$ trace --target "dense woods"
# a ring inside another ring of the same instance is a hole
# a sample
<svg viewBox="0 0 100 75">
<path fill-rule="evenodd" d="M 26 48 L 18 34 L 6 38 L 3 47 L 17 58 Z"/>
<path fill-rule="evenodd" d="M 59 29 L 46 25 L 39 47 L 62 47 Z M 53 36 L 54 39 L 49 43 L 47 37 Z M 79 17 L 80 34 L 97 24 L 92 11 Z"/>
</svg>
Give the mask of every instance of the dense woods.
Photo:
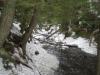
<svg viewBox="0 0 100 75">
<path fill-rule="evenodd" d="M 26 60 L 30 59 L 31 61 L 31 58 L 29 58 L 26 52 L 26 46 L 27 42 L 32 41 L 29 39 L 32 39 L 32 33 L 37 30 L 37 28 L 38 26 L 41 30 L 43 27 L 47 27 L 47 29 L 50 29 L 50 27 L 55 26 L 59 27 L 60 29 L 56 31 L 60 31 L 59 32 L 64 34 L 65 36 L 65 38 L 72 35 L 72 32 L 75 32 L 75 34 L 73 37 L 77 38 L 75 37 L 81 36 L 90 40 L 90 44 L 92 40 L 94 37 L 97 44 L 97 58 L 98 56 L 97 63 L 97 74 L 94 75 L 100 75 L 100 36 L 100 1 L 98 0 L 0 0 L 0 39 L 0 57 L 4 59 L 2 60 L 9 60 L 9 62 L 14 62 L 12 63 L 18 64 L 20 63 L 30 68 L 31 68 L 27 63 L 28 61 Z M 20 32 L 21 34 L 20 36 L 15 34 L 14 34 L 10 31 L 13 26 L 13 23 L 17 23 L 15 22 L 20 23 L 20 28 L 21 28 Z M 17 48 L 20 56 L 19 58 L 16 54 L 15 48 Z M 54 35 L 56 33 L 55 31 Z M 52 33 L 51 36 L 53 35 Z M 17 61 L 18 63 L 15 62 Z M 18 39 L 15 39 L 16 38 Z"/>
</svg>

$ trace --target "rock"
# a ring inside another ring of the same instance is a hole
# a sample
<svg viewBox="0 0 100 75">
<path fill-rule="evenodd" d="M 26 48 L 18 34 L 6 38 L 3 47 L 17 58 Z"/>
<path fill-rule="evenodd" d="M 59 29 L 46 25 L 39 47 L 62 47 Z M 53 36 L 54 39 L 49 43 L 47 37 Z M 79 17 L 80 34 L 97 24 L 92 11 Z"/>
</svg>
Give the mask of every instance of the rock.
<svg viewBox="0 0 100 75">
<path fill-rule="evenodd" d="M 39 55 L 39 51 L 35 51 L 35 55 Z"/>
</svg>

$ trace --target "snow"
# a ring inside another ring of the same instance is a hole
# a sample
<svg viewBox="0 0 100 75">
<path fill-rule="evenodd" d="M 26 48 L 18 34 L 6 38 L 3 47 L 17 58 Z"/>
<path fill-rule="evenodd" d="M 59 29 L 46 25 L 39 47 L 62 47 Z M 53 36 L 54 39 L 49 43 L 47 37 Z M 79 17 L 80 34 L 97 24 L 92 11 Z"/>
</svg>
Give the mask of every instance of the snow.
<svg viewBox="0 0 100 75">
<path fill-rule="evenodd" d="M 74 39 L 73 37 L 68 37 L 64 39 L 64 34 L 58 32 L 58 33 L 55 34 L 51 37 L 49 38 L 52 39 L 56 42 L 62 42 L 66 44 L 72 45 L 76 45 L 84 51 L 91 54 L 97 55 L 97 51 L 96 44 L 95 42 L 92 42 L 90 46 L 90 44 L 89 39 L 83 38 L 84 37 L 79 37 Z M 52 33 L 59 29 L 59 27 L 54 27 L 56 26 L 52 27 L 49 31 L 47 31 L 44 29 L 41 30 L 43 31 L 39 31 L 38 29 L 38 33 L 41 33 L 45 35 L 50 35 L 48 34 L 52 29 Z M 37 38 L 41 39 L 45 39 L 45 36 L 37 34 L 34 34 L 34 37 Z M 72 36 L 75 35 L 74 31 L 72 35 Z"/>
<path fill-rule="evenodd" d="M 30 69 L 20 64 L 21 65 L 17 65 L 16 69 L 15 67 L 12 63 L 12 68 L 13 66 L 12 70 L 5 70 L 3 67 L 2 59 L 0 59 L 0 75 L 39 75 L 39 71 L 42 75 L 54 75 L 55 69 L 56 71 L 59 66 L 59 62 L 56 56 L 55 56 L 51 54 L 47 53 L 47 51 L 43 49 L 41 43 L 40 44 L 37 40 L 37 44 L 34 44 L 34 39 L 32 42 L 28 43 L 27 44 L 26 48 L 28 56 L 32 59 L 33 63 L 32 63 L 30 60 L 28 64 L 34 69 L 32 70 Z M 14 23 L 12 28 L 11 31 L 12 32 L 15 34 L 20 35 L 21 35 L 20 33 L 20 29 L 19 25 L 21 24 L 16 24 Z M 35 51 L 39 51 L 39 55 L 35 55 Z"/>
<path fill-rule="evenodd" d="M 76 45 L 84 51 L 91 54 L 97 55 L 97 51 L 96 44 L 95 42 L 90 45 L 89 42 L 89 40 L 81 37 L 79 37 L 76 39 L 75 39 L 71 37 L 65 39 L 66 44 L 75 45 Z"/>
<path fill-rule="evenodd" d="M 0 75 L 8 75 L 11 71 L 10 70 L 6 71 L 3 66 L 2 59 L 1 57 L 0 60 Z"/>
<path fill-rule="evenodd" d="M 59 66 L 59 62 L 57 58 L 56 57 L 56 56 L 49 54 L 43 49 L 41 44 L 37 43 L 39 44 L 34 44 L 34 42 L 29 43 L 27 44 L 28 52 L 27 50 L 28 55 L 31 55 L 31 57 L 35 64 L 39 69 L 40 72 L 44 75 L 53 75 L 55 69 L 56 71 Z M 35 55 L 35 51 L 39 51 L 39 55 Z"/>
<path fill-rule="evenodd" d="M 56 71 L 59 66 L 59 62 L 57 58 L 56 57 L 56 56 L 49 54 L 43 49 L 40 43 L 36 44 L 35 45 L 33 40 L 32 42 L 28 43 L 27 44 L 27 45 L 26 49 L 27 47 L 27 52 L 28 56 L 32 59 L 34 63 L 33 64 L 30 60 L 29 63 L 29 64 L 33 69 L 33 71 L 30 69 L 22 65 L 18 65 L 16 69 L 13 65 L 13 67 L 12 71 L 11 70 L 7 71 L 3 68 L 2 60 L 0 58 L 0 75 L 8 75 L 12 73 L 12 72 L 13 71 L 15 74 L 22 75 L 39 75 L 39 71 L 42 75 L 54 75 L 55 69 Z M 35 51 L 39 51 L 39 55 L 35 55 Z"/>
<path fill-rule="evenodd" d="M 21 65 L 19 65 L 15 68 L 13 64 L 11 64 L 13 68 L 11 69 L 13 70 L 5 70 L 3 67 L 2 58 L 0 58 L 0 75 L 39 75 L 40 72 L 43 75 L 54 75 L 55 69 L 56 71 L 59 67 L 59 61 L 55 55 L 50 54 L 44 49 L 42 47 L 43 44 L 38 41 L 34 39 L 29 43 L 28 42 L 26 47 L 27 53 L 27 55 L 31 58 L 33 62 L 29 61 L 28 65 L 29 64 L 33 69 L 33 70 L 30 69 L 20 64 Z M 64 39 L 64 35 L 58 32 L 57 33 L 50 37 L 50 39 L 51 39 L 55 40 L 52 42 L 63 42 L 65 44 L 76 45 L 84 51 L 91 54 L 95 54 L 96 55 L 97 53 L 96 44 L 95 42 L 90 45 L 92 46 L 89 46 L 89 42 L 88 39 L 87 39 L 80 37 L 79 37 L 75 39 L 71 37 L 68 37 Z M 60 28 L 58 27 L 53 26 L 55 27 L 51 27 L 51 29 L 47 31 L 48 30 L 43 29 L 41 30 L 37 30 L 37 33 L 35 33 L 34 32 L 33 37 L 43 40 L 45 40 L 46 36 L 47 36 L 53 33 Z M 20 32 L 20 23 L 16 24 L 14 23 L 12 28 L 11 31 L 12 32 L 15 34 L 19 35 L 23 35 Z M 35 55 L 35 51 L 37 51 L 40 53 L 37 55 Z"/>
<path fill-rule="evenodd" d="M 20 27 L 20 23 L 13 23 L 11 30 L 11 32 L 18 35 L 19 36 L 23 35 L 20 33 L 21 28 Z"/>
</svg>

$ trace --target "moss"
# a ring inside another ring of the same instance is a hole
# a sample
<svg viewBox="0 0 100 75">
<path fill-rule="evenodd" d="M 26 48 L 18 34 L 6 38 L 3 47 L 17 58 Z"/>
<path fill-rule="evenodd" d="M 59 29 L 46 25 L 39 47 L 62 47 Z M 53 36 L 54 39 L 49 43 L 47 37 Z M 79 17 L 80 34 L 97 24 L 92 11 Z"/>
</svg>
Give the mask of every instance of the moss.
<svg viewBox="0 0 100 75">
<path fill-rule="evenodd" d="M 9 55 L 9 53 L 3 48 L 1 48 L 0 51 L 0 56 L 3 57 L 8 57 Z"/>
<path fill-rule="evenodd" d="M 14 62 L 14 61 L 11 57 L 11 53 L 5 49 L 4 48 L 0 48 L 0 57 L 4 59 L 2 60 L 9 60 L 9 62 Z"/>
</svg>

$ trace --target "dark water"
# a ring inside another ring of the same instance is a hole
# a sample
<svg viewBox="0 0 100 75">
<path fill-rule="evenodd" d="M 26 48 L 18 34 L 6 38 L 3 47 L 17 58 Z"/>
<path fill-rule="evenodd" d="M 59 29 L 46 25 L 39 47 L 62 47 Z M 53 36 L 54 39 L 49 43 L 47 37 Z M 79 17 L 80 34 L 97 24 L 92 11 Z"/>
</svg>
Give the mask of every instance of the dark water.
<svg viewBox="0 0 100 75">
<path fill-rule="evenodd" d="M 48 51 L 46 52 L 56 55 L 59 61 L 60 62 L 59 67 L 55 72 L 55 75 L 96 75 L 96 65 L 97 59 L 96 61 L 96 56 L 88 53 L 83 52 L 80 48 L 74 47 L 64 49 L 63 50 L 61 46 L 46 45 L 45 45 L 42 47 Z"/>
</svg>

